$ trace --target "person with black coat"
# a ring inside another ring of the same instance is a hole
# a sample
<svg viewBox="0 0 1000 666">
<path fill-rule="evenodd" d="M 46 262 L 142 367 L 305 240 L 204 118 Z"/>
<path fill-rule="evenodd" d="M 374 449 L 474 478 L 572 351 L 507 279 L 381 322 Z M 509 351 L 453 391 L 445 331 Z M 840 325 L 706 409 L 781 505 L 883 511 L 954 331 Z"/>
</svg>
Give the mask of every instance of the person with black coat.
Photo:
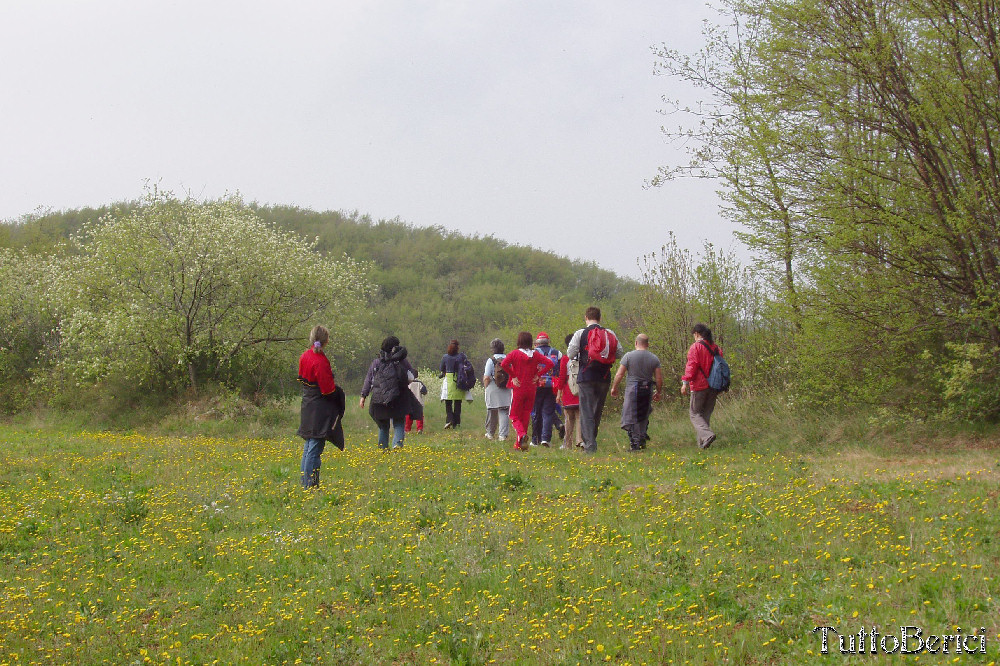
<svg viewBox="0 0 1000 666">
<path fill-rule="evenodd" d="M 345 445 L 342 418 L 345 411 L 346 398 L 342 389 L 336 385 L 330 362 L 322 350 L 330 338 L 326 327 L 316 325 L 310 333 L 310 347 L 300 356 L 298 380 L 302 385 L 302 399 L 300 411 L 300 424 L 297 434 L 305 440 L 301 468 L 301 482 L 304 488 L 319 487 L 320 457 L 328 440 L 343 451 Z"/>
<path fill-rule="evenodd" d="M 359 404 L 362 408 L 370 395 L 369 414 L 378 427 L 378 443 L 380 448 L 389 449 L 389 426 L 391 420 L 394 432 L 392 449 L 402 448 L 405 435 L 405 417 L 410 415 L 419 420 L 423 418 L 422 407 L 408 388 L 409 383 L 416 378 L 418 373 L 407 360 L 407 351 L 396 336 L 389 336 L 383 341 L 379 355 L 371 364 L 365 379 Z"/>
</svg>

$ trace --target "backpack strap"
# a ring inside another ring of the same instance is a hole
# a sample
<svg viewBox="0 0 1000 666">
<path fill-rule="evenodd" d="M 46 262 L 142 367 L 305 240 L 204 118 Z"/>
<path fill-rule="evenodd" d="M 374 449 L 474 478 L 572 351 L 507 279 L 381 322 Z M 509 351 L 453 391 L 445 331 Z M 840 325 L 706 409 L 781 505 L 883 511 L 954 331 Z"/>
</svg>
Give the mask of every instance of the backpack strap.
<svg viewBox="0 0 1000 666">
<path fill-rule="evenodd" d="M 699 343 L 705 347 L 709 351 L 713 358 L 714 363 L 714 358 L 718 355 L 716 351 L 712 349 L 712 348 L 707 342 L 703 340 L 699 340 Z M 699 369 L 705 377 L 707 381 L 708 375 L 699 364 Z"/>
</svg>

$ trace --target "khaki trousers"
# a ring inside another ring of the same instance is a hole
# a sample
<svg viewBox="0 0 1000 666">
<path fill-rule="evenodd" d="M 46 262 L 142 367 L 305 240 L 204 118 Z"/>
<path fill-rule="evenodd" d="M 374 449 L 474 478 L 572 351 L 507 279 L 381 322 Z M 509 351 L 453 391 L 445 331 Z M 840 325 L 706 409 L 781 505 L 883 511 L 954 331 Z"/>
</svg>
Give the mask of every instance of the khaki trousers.
<svg viewBox="0 0 1000 666">
<path fill-rule="evenodd" d="M 695 430 L 699 447 L 706 448 L 716 436 L 710 427 L 710 419 L 716 403 L 718 392 L 711 388 L 699 391 L 691 391 L 689 412 L 690 420 Z"/>
</svg>

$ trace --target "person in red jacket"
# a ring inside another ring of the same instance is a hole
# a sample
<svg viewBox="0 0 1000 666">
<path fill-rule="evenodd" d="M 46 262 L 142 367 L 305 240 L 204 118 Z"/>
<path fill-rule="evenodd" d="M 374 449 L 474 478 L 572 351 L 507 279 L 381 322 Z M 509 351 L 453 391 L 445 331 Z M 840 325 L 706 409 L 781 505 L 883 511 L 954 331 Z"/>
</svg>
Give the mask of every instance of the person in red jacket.
<svg viewBox="0 0 1000 666">
<path fill-rule="evenodd" d="M 713 352 L 722 356 L 722 350 L 713 342 L 711 329 L 706 325 L 698 322 L 691 330 L 695 340 L 688 351 L 685 371 L 682 377 L 681 395 L 685 395 L 690 389 L 690 399 L 689 416 L 696 433 L 699 448 L 706 449 L 716 440 L 716 434 L 710 429 L 710 419 L 715 406 L 718 392 L 708 385 L 708 378 L 714 358 Z"/>
<path fill-rule="evenodd" d="M 526 440 L 539 376 L 554 366 L 554 362 L 533 348 L 533 340 L 530 332 L 522 331 L 517 336 L 517 349 L 508 354 L 499 365 L 509 374 L 508 386 L 512 388 L 512 400 L 510 410 L 510 418 L 516 433 L 515 450 L 527 450 L 528 445 Z"/>
<path fill-rule="evenodd" d="M 555 380 L 554 387 L 557 392 L 557 403 L 562 406 L 565 418 L 565 432 L 561 449 L 571 449 L 574 445 L 582 447 L 582 438 L 579 433 L 579 397 L 570 390 L 569 381 L 568 364 L 570 360 L 569 355 L 563 354 L 560 360 L 560 367 L 558 376 Z M 573 337 L 573 333 L 565 336 L 565 344 L 569 344 Z"/>
<path fill-rule="evenodd" d="M 298 380 L 302 386 L 302 396 L 299 427 L 297 434 L 305 440 L 301 468 L 301 482 L 304 488 L 319 487 L 320 458 L 327 440 L 331 440 L 340 450 L 344 449 L 344 436 L 341 419 L 345 410 L 345 394 L 336 385 L 330 362 L 322 350 L 330 337 L 326 327 L 316 325 L 310 333 L 310 347 L 300 356 Z"/>
</svg>

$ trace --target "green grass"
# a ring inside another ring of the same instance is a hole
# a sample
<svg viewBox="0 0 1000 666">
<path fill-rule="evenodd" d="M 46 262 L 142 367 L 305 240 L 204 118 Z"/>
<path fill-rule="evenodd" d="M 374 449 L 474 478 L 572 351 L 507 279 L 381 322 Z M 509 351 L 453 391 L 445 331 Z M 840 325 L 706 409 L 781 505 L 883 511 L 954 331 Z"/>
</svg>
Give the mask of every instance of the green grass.
<svg viewBox="0 0 1000 666">
<path fill-rule="evenodd" d="M 428 434 L 408 437 L 405 449 L 386 454 L 376 449 L 374 427 L 353 400 L 348 418 L 348 449 L 324 452 L 321 490 L 311 493 L 298 488 L 301 441 L 293 436 L 297 405 L 292 401 L 210 416 L 169 414 L 133 431 L 80 430 L 73 415 L 55 427 L 23 421 L 0 428 L 0 663 L 441 663 L 794 664 L 819 659 L 841 664 L 840 652 L 821 658 L 815 626 L 831 625 L 848 634 L 864 627 L 921 626 L 926 634 L 988 627 L 988 655 L 970 658 L 987 664 L 998 657 L 999 455 L 993 440 L 953 432 L 936 440 L 908 439 L 920 430 L 886 433 L 854 420 L 789 423 L 759 407 L 723 404 L 715 420 L 720 442 L 707 452 L 697 451 L 680 403 L 659 408 L 648 452 L 632 455 L 613 415 L 604 424 L 598 456 L 542 448 L 518 455 L 506 445 L 481 438 L 482 403 L 465 410 L 462 431 L 443 431 L 440 404 L 428 405 Z M 875 656 L 864 663 L 889 663 L 892 658 Z"/>
</svg>

